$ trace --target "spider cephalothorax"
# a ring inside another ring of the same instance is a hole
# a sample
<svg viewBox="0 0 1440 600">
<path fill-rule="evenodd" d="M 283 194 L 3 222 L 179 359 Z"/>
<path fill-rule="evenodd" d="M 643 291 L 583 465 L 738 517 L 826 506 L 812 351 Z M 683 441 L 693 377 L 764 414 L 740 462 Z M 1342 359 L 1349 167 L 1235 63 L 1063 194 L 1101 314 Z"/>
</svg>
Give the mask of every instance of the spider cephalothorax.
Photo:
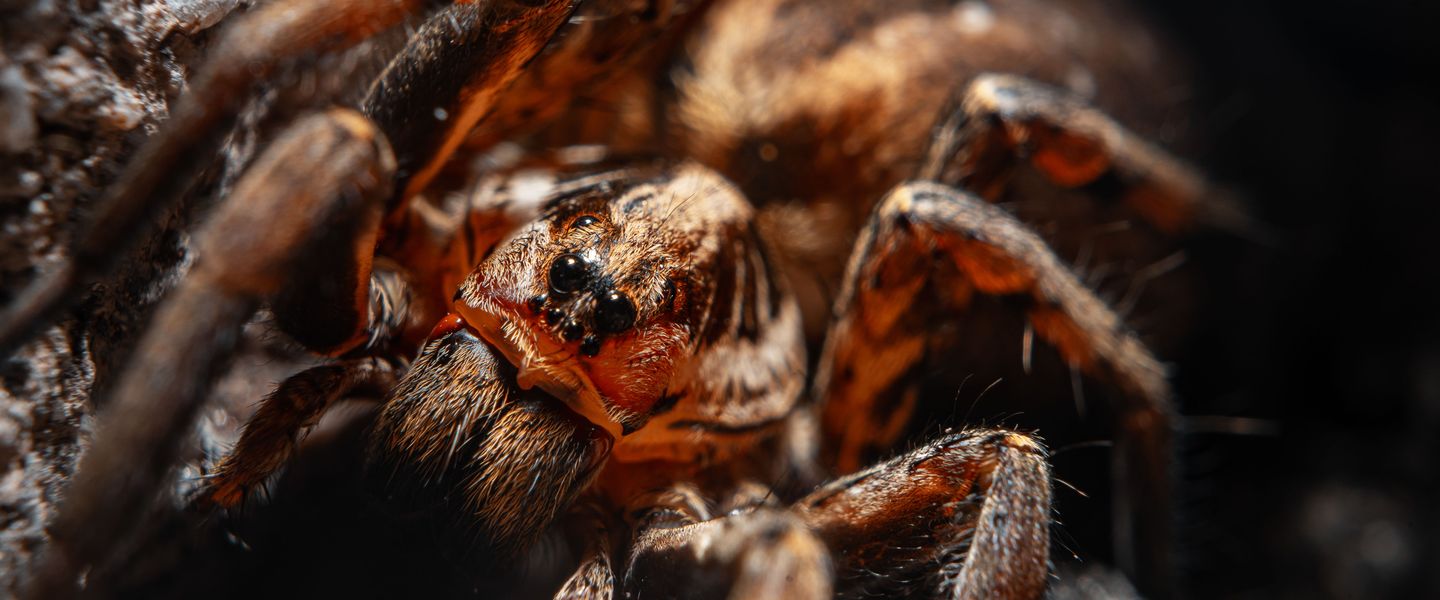
<svg viewBox="0 0 1440 600">
<path fill-rule="evenodd" d="M 97 510 L 136 509 L 154 494 L 240 325 L 264 303 L 283 332 L 336 362 L 296 374 L 267 398 L 197 495 L 196 507 L 233 507 L 287 461 L 298 435 L 334 401 L 365 389 L 384 397 L 362 460 L 385 496 L 436 505 L 496 561 L 517 560 L 562 517 L 579 559 L 561 597 L 704 593 L 741 597 L 889 593 L 1025 599 L 1045 591 L 1051 483 L 1044 448 L 1032 434 L 978 428 L 925 437 L 915 415 L 955 414 L 949 399 L 926 391 L 1003 363 L 1024 374 L 1060 371 L 1105 393 L 1117 436 L 1117 557 L 1149 594 L 1170 590 L 1169 392 L 1164 369 L 1118 315 L 1011 208 L 1077 232 L 1084 254 L 1132 258 L 1139 287 L 1170 270 L 1179 231 L 1236 217 L 1195 172 L 1093 107 L 1084 96 L 1124 107 L 1125 89 L 1169 74 L 1134 22 L 1115 11 L 1033 2 L 573 1 L 454 3 L 278 0 L 231 28 L 167 130 L 149 144 L 106 205 L 122 229 L 142 223 L 149 197 L 174 198 L 185 185 L 172 171 L 215 143 L 240 103 L 230 98 L 286 60 L 349 44 L 414 14 L 427 18 L 372 85 L 360 111 L 338 108 L 299 118 L 248 168 L 200 237 L 198 265 L 163 309 L 74 483 L 44 585 L 69 587 L 76 569 L 101 562 L 126 532 L 85 528 Z M 55 311 L 66 290 L 107 267 L 99 233 L 83 241 L 74 267 L 25 297 L 13 313 L 23 318 Z M 457 178 L 478 182 L 446 198 L 444 170 L 456 153 L 495 152 Z M 24 323 L 0 329 L 0 346 L 20 339 Z M 119 461 L 145 465 L 130 477 L 113 472 Z M 881 461 L 909 437 L 915 449 Z"/>
<path fill-rule="evenodd" d="M 618 438 L 616 454 L 627 460 L 713 457 L 719 446 L 691 439 L 692 427 L 723 427 L 725 420 L 767 415 L 763 420 L 778 421 L 798 398 L 800 382 L 734 393 L 730 386 L 748 386 L 725 375 L 716 361 L 748 360 L 747 367 L 768 372 L 800 373 L 804 355 L 796 308 L 779 293 L 764 258 L 764 249 L 750 231 L 753 210 L 730 184 L 697 165 L 683 165 L 647 179 L 627 173 L 631 186 L 620 190 L 608 179 L 558 197 L 542 208 L 541 217 L 492 249 L 460 287 L 454 309 L 520 369 L 519 386 L 540 386 Z"/>
<path fill-rule="evenodd" d="M 560 181 L 537 219 L 487 250 L 454 296 L 453 313 L 444 320 L 378 420 L 371 451 L 383 461 L 382 478 L 407 470 L 419 488 L 466 490 L 457 509 L 502 544 L 533 537 L 589 483 L 612 453 L 627 461 L 650 459 L 714 461 L 733 445 L 722 440 L 696 444 L 692 428 L 705 427 L 732 397 L 712 391 L 714 382 L 693 383 L 710 353 L 738 343 L 762 344 L 790 362 L 779 367 L 792 374 L 802 371 L 803 352 L 794 307 L 788 306 L 789 325 L 778 324 L 781 294 L 770 292 L 767 271 L 733 272 L 719 267 L 736 252 L 752 253 L 755 267 L 762 267 L 754 237 L 732 243 L 730 228 L 744 225 L 752 210 L 724 180 L 694 165 L 659 171 L 649 180 L 630 174 L 621 188 L 611 175 Z M 799 394 L 798 383 L 765 392 L 774 423 L 787 413 Z M 751 307 L 748 317 L 735 318 L 727 311 L 740 304 Z M 734 294 L 765 294 L 739 302 Z M 546 484 L 542 491 L 525 487 L 536 482 Z M 681 202 L 701 194 L 705 202 Z"/>
</svg>

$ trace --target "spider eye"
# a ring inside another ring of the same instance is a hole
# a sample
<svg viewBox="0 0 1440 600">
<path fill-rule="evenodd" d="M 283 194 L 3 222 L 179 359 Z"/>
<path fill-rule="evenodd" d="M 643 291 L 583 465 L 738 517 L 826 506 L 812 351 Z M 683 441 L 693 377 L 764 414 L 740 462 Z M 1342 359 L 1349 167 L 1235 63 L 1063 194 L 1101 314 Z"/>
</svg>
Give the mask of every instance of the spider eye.
<svg viewBox="0 0 1440 600">
<path fill-rule="evenodd" d="M 587 285 L 591 277 L 588 267 L 580 257 L 574 254 L 562 254 L 553 261 L 549 271 L 549 282 L 551 289 L 560 294 L 571 294 L 579 291 Z"/>
<path fill-rule="evenodd" d="M 566 341 L 572 341 L 580 339 L 584 334 L 584 330 L 582 326 L 573 319 L 566 319 L 561 327 L 562 335 Z"/>
<path fill-rule="evenodd" d="M 581 354 L 587 357 L 593 357 L 599 354 L 600 346 L 600 339 L 593 335 L 584 336 L 579 348 Z"/>
<path fill-rule="evenodd" d="M 605 333 L 618 333 L 631 327 L 634 323 L 636 316 L 636 310 L 632 301 L 619 291 L 611 289 L 600 294 L 596 301 L 595 318 L 596 324 L 599 330 Z"/>
<path fill-rule="evenodd" d="M 599 222 L 598 218 L 592 215 L 582 215 L 574 220 L 571 225 L 572 228 L 581 228 L 593 225 Z"/>
</svg>

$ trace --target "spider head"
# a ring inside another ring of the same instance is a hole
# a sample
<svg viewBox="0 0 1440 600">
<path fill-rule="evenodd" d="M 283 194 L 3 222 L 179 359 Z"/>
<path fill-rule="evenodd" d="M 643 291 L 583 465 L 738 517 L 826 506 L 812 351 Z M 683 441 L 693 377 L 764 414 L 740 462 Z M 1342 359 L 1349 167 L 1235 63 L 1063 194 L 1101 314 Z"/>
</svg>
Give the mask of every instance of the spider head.
<svg viewBox="0 0 1440 600">
<path fill-rule="evenodd" d="M 564 401 L 577 413 L 619 438 L 642 428 L 665 403 L 661 402 L 698 345 L 717 298 L 713 274 L 722 268 L 733 229 L 748 218 L 750 207 L 721 177 L 696 166 L 683 165 L 647 181 L 620 186 L 612 178 L 593 185 L 573 187 L 545 200 L 539 217 L 496 246 L 461 285 L 453 310 L 517 367 L 520 387 L 538 387 Z"/>
</svg>

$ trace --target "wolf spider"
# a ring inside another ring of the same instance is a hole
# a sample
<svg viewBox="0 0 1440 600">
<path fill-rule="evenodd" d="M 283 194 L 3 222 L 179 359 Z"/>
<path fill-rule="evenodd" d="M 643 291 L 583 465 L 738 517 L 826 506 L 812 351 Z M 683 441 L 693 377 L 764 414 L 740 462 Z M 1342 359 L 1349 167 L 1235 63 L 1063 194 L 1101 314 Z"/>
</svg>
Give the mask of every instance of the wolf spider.
<svg viewBox="0 0 1440 600">
<path fill-rule="evenodd" d="M 560 0 L 430 3 L 413 0 L 274 0 L 230 26 L 159 134 L 133 159 L 65 266 L 21 296 L 2 323 L 0 347 L 11 348 L 101 274 L 214 156 L 250 91 L 277 70 L 345 49 L 416 16 L 422 21 L 356 109 L 336 108 L 300 117 L 262 151 L 196 238 L 197 262 L 153 319 L 71 484 L 34 590 L 65 593 L 132 532 L 103 513 L 136 514 L 161 490 L 214 378 L 256 308 L 267 305 L 282 332 L 333 362 L 296 374 L 268 396 L 195 498 L 198 508 L 233 507 L 288 461 L 299 437 L 334 401 L 367 389 L 385 397 L 368 437 L 367 465 L 393 490 L 433 499 L 501 560 L 522 557 L 538 535 L 561 520 L 572 523 L 580 563 L 556 597 L 607 598 L 623 593 L 806 597 L 878 593 L 1031 599 L 1044 593 L 1050 568 L 1051 481 L 1046 450 L 1035 435 L 993 427 L 948 431 L 890 459 L 875 463 L 951 399 L 932 399 L 922 382 L 947 379 L 955 357 L 1038 370 L 1045 359 L 1104 391 L 1114 414 L 1117 552 L 1121 565 L 1148 595 L 1172 593 L 1170 457 L 1174 423 L 1166 370 L 1109 305 L 1021 221 L 1032 197 L 1054 198 L 1074 232 L 1050 237 L 1105 261 L 1168 255 L 1184 232 L 1237 219 L 1200 175 L 1091 106 L 1131 102 L 1166 70 L 1149 37 L 1121 12 L 1032 1 Z M 429 196 L 456 153 L 476 155 L 504 144 L 525 149 L 523 157 L 486 169 L 458 204 Z M 1161 259 L 1131 273 L 1132 290 L 1175 265 Z M 1104 239 L 1092 231 L 1109 220 L 1130 227 Z M 607 98 L 606 110 L 586 109 L 580 98 Z M 597 158 L 575 150 L 577 143 L 604 145 Z M 967 339 L 965 331 L 1002 332 L 1001 338 Z"/>
</svg>

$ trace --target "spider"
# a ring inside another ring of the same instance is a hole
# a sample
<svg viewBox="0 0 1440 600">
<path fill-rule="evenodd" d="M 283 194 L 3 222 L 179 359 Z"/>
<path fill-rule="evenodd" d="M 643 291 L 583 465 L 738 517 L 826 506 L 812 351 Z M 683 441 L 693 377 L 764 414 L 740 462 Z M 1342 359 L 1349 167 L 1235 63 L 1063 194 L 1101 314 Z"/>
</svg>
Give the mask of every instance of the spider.
<svg viewBox="0 0 1440 600">
<path fill-rule="evenodd" d="M 1124 223 L 1122 234 L 1054 233 L 1049 241 L 1106 259 L 1164 257 L 1198 226 L 1234 227 L 1242 218 L 1195 169 L 1133 133 L 1096 106 L 1122 107 L 1166 78 L 1155 42 L 1123 10 L 1023 0 L 890 2 L 773 0 L 546 0 L 442 3 L 413 0 L 275 0 L 229 27 L 164 129 L 135 156 L 66 266 L 22 295 L 3 320 L 0 348 L 10 349 L 105 269 L 148 220 L 176 201 L 215 152 L 253 87 L 281 67 L 342 50 L 413 18 L 423 19 L 356 108 L 335 108 L 299 117 L 260 154 L 197 236 L 198 261 L 150 325 L 73 480 L 35 589 L 39 595 L 73 591 L 82 572 L 116 549 L 129 532 L 100 513 L 138 511 L 156 494 L 242 325 L 264 304 L 285 334 L 332 362 L 294 375 L 267 397 L 195 498 L 199 508 L 234 507 L 288 461 L 301 434 L 336 400 L 365 389 L 385 397 L 368 437 L 367 468 L 395 494 L 424 499 L 502 559 L 522 556 L 557 521 L 579 519 L 580 562 L 556 596 L 576 598 L 707 593 L 735 597 L 891 594 L 1031 598 L 1044 593 L 1050 566 L 1051 480 L 1045 447 L 1036 435 L 998 427 L 949 430 L 884 459 L 951 403 L 930 385 L 998 361 L 1039 371 L 1045 359 L 1106 392 L 1115 419 L 1116 534 L 1121 564 L 1147 594 L 1171 593 L 1169 461 L 1173 419 L 1165 368 L 1124 322 L 1022 218 L 1034 210 L 1068 213 L 1071 224 Z M 456 156 L 489 154 L 456 203 L 436 199 Z M 1132 274 L 1138 286 L 1175 266 L 1161 258 Z M 575 100 L 606 98 L 603 111 Z"/>
</svg>

